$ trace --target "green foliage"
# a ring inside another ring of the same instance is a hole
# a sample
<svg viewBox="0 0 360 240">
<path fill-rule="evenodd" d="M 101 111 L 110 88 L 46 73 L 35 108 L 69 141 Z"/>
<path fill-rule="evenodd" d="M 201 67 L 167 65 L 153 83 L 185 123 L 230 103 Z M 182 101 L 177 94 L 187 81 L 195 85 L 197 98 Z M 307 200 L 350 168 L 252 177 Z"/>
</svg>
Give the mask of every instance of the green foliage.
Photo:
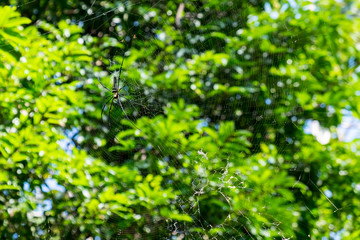
<svg viewBox="0 0 360 240">
<path fill-rule="evenodd" d="M 344 109 L 359 117 L 358 93 L 359 31 L 358 2 L 342 1 L 298 1 L 294 6 L 286 1 L 149 1 L 145 2 L 129 1 L 23 1 L 9 0 L 0 7 L 0 209 L 0 239 L 89 239 L 99 236 L 103 239 L 282 239 L 329 238 L 335 233 L 346 239 L 356 239 L 359 235 L 359 192 L 358 139 L 346 144 L 336 135 L 336 128 L 341 121 Z M 108 87 L 120 66 L 123 52 L 129 50 L 120 81 L 127 87 L 132 104 L 127 104 L 126 112 L 134 124 L 115 106 L 110 119 L 100 118 L 105 91 L 98 82 L 97 77 Z M 334 135 L 324 146 L 303 130 L 306 120 L 315 120 Z M 131 50 L 123 39 L 136 35 Z M 176 14 L 182 3 L 185 7 L 180 20 Z"/>
</svg>

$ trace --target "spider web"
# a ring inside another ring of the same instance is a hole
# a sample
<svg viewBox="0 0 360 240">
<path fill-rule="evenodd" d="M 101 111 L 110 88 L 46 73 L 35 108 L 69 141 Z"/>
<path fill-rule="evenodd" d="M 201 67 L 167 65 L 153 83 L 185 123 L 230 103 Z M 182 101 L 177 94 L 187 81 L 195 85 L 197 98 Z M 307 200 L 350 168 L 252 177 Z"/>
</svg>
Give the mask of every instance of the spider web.
<svg viewBox="0 0 360 240">
<path fill-rule="evenodd" d="M 206 232 L 212 232 L 213 239 L 255 239 L 253 235 L 255 230 L 251 226 L 255 217 L 264 217 L 257 214 L 256 206 L 251 213 L 237 209 L 232 205 L 232 200 L 228 195 L 226 191 L 236 189 L 241 194 L 245 195 L 252 187 L 247 185 L 246 176 L 239 172 L 230 172 L 229 168 L 233 160 L 233 156 L 229 155 L 224 158 L 225 166 L 214 170 L 210 174 L 204 162 L 209 161 L 207 153 L 200 149 L 192 156 L 193 164 L 199 166 L 197 178 L 191 180 L 191 192 L 185 192 L 182 185 L 175 183 L 165 183 L 180 193 L 173 202 L 182 213 L 189 215 L 194 219 L 192 223 L 171 220 L 167 222 L 168 232 L 165 236 L 158 233 L 153 222 L 148 226 L 154 239 L 207 239 Z M 147 68 L 147 59 L 131 59 L 132 53 L 137 51 L 137 42 L 156 41 L 165 41 L 167 36 L 163 36 L 160 28 L 158 34 L 147 33 L 135 22 L 125 22 L 130 26 L 128 33 L 120 29 L 113 32 L 113 37 L 118 40 L 135 35 L 134 44 L 129 50 L 124 44 L 114 52 L 113 56 L 103 56 L 98 65 L 102 70 L 94 74 L 94 84 L 99 79 L 111 90 L 113 76 L 118 76 L 118 72 L 124 51 L 126 52 L 124 68 L 120 80 L 120 86 L 125 86 L 126 96 L 133 101 L 133 105 L 127 100 L 122 101 L 124 108 L 129 119 L 127 119 L 122 109 L 115 105 L 109 118 L 105 116 L 103 125 L 99 131 L 105 132 L 106 141 L 113 144 L 112 148 L 104 147 L 97 150 L 89 150 L 94 155 L 99 155 L 97 151 L 101 151 L 101 156 L 108 162 L 118 158 L 124 158 L 124 153 L 117 150 L 118 137 L 121 132 L 135 127 L 137 131 L 142 132 L 141 124 L 137 121 L 145 116 L 151 118 L 165 114 L 164 109 L 169 104 L 154 96 L 157 90 L 148 85 L 150 81 L 154 77 Z M 300 128 L 303 123 L 302 116 L 303 112 L 301 108 L 294 108 L 292 104 L 288 104 L 276 101 L 283 96 L 291 96 L 288 101 L 294 101 L 295 88 L 300 86 L 306 89 L 306 85 L 300 77 L 295 75 L 290 78 L 286 76 L 281 78 L 265 79 L 261 83 L 268 89 L 267 95 L 256 92 L 249 96 L 242 94 L 231 95 L 228 99 L 228 104 L 224 106 L 217 106 L 216 113 L 210 120 L 205 114 L 201 122 L 202 126 L 207 126 L 208 122 L 217 123 L 224 120 L 233 120 L 247 126 L 254 136 L 263 137 L 262 132 L 265 126 L 282 124 L 288 127 Z M 262 236 L 266 237 L 267 230 L 283 232 L 282 239 L 292 238 L 281 228 L 288 223 L 278 220 L 282 213 L 270 212 L 265 217 L 273 220 L 271 227 L 264 225 Z M 166 143 L 158 143 L 154 148 L 159 150 L 159 159 L 176 158 L 174 165 L 178 168 L 183 168 L 182 164 L 177 157 L 186 153 L 168 148 Z M 266 64 L 278 66 L 283 62 L 286 52 L 278 54 L 268 54 L 256 60 L 254 64 L 258 66 Z M 194 49 L 178 50 L 179 55 L 188 50 L 188 56 L 206 51 L 208 44 L 217 49 L 224 48 L 221 40 L 212 40 L 211 42 L 197 45 L 197 53 Z M 277 139 L 275 144 L 283 147 L 277 150 L 280 154 L 285 153 L 294 140 L 287 135 Z M 252 55 L 264 54 L 256 49 L 248 49 L 243 45 L 235 52 L 240 56 L 250 59 Z M 98 25 L 97 21 L 102 15 L 102 11 L 98 10 L 81 18 L 77 22 L 91 22 Z M 217 67 L 224 69 L 223 79 L 231 81 L 234 74 L 245 74 L 240 67 L 235 73 L 226 68 L 226 63 Z M 174 91 L 162 92 L 164 96 L 171 95 L 174 100 L 181 97 L 185 91 L 194 90 L 190 82 L 188 88 Z M 156 13 L 152 11 L 160 1 L 149 7 L 143 15 L 132 15 L 136 19 L 156 17 Z M 184 14 L 183 19 L 191 19 L 196 24 L 200 20 L 196 18 L 201 12 L 196 5 L 192 3 L 195 12 Z M 289 35 L 286 39 L 288 49 L 295 49 L 301 38 Z M 136 232 L 119 230 L 114 239 L 123 239 L 129 235 L 136 236 Z M 243 78 L 230 84 L 252 87 L 251 78 Z M 217 210 L 220 218 L 216 223 L 209 222 L 209 215 L 206 211 Z M 188 33 L 189 41 L 200 41 L 198 32 L 194 31 Z M 279 105 L 283 106 L 283 118 L 277 119 L 274 111 Z M 119 6 L 108 11 L 114 13 L 108 17 L 111 22 L 117 17 Z M 207 100 L 210 106 L 223 102 L 215 96 Z M 302 169 L 294 169 L 299 180 L 308 173 Z M 218 209 L 218 203 L 209 200 L 216 199 L 228 206 L 224 209 Z M 254 144 L 251 151 L 256 153 L 261 151 L 261 144 Z M 127 14 L 127 9 L 135 5 L 124 4 L 121 17 Z M 161 68 L 165 69 L 173 64 L 164 58 Z M 276 41 L 270 35 L 269 42 L 275 45 L 282 45 Z M 102 91 L 101 104 L 105 103 L 106 98 L 105 91 Z M 123 162 L 131 163 L 132 151 Z M 273 204 L 270 197 L 265 202 L 263 207 Z M 186 103 L 195 104 L 202 100 L 191 99 Z M 251 206 L 252 202 L 244 198 L 244 206 Z M 257 108 L 259 100 L 266 103 L 261 109 Z M 297 59 L 286 60 L 289 66 L 293 64 Z M 246 112 L 242 111 L 243 106 L 254 110 Z M 158 27 L 148 22 L 148 27 L 155 29 Z M 111 217 L 108 221 L 116 223 L 116 217 Z M 245 24 L 246 18 L 243 22 L 233 23 L 239 26 Z M 189 231 L 195 226 L 205 232 L 193 230 Z M 212 206 L 203 206 L 207 202 L 214 202 Z M 268 73 L 264 72 L 258 78 L 266 77 Z M 219 181 L 215 184 L 211 181 L 214 177 Z M 255 71 L 246 73 L 250 76 L 255 75 Z M 218 84 L 212 84 L 213 88 L 222 87 Z M 163 22 L 172 25 L 167 19 L 162 19 Z M 207 102 L 203 101 L 200 106 L 206 106 Z M 105 236 L 106 232 L 101 232 L 100 237 Z M 94 0 L 89 9 L 98 1 Z M 181 148 L 179 142 L 173 141 L 177 145 Z M 218 17 L 214 12 L 213 20 Z M 297 191 L 295 184 L 293 191 Z M 155 54 L 154 58 L 161 57 Z M 205 112 L 207 109 L 199 109 Z M 335 210 L 339 209 L 334 205 Z"/>
<path fill-rule="evenodd" d="M 213 170 L 210 177 L 204 161 L 208 161 L 207 153 L 200 150 L 192 157 L 193 164 L 199 166 L 199 175 L 191 180 L 192 191 L 186 192 L 184 187 L 176 183 L 171 183 L 171 187 L 175 189 L 179 194 L 173 204 L 177 205 L 181 212 L 192 217 L 193 222 L 189 223 L 173 220 L 168 220 L 168 233 L 164 235 L 159 235 L 154 222 L 147 225 L 146 229 L 151 232 L 153 239 L 207 239 L 207 232 L 220 232 L 213 235 L 212 239 L 254 239 L 252 235 L 255 230 L 251 227 L 253 222 L 248 216 L 246 210 L 235 210 L 232 205 L 232 201 L 226 192 L 230 189 L 238 189 L 241 195 L 250 189 L 241 173 L 232 173 L 227 170 L 233 159 L 230 155 L 223 159 L 226 163 L 225 167 Z M 295 112 L 293 106 L 283 110 L 286 115 L 283 119 L 275 119 L 272 112 L 276 105 L 283 103 L 276 102 L 276 98 L 285 95 L 294 96 L 293 81 L 297 81 L 296 76 L 291 79 L 283 79 L 284 83 L 275 79 L 264 82 L 270 93 L 267 98 L 255 94 L 249 97 L 238 94 L 230 97 L 228 101 L 233 104 L 218 106 L 218 114 L 210 121 L 217 122 L 227 119 L 240 119 L 248 122 L 254 135 L 260 134 L 263 128 L 264 120 L 266 125 L 276 125 L 277 121 L 294 126 L 298 125 L 296 116 L 302 113 L 301 109 Z M 272 219 L 271 226 L 264 226 L 263 230 L 266 237 L 266 231 L 283 231 L 282 239 L 293 237 L 280 229 L 284 222 L 277 219 L 282 214 L 273 212 L 264 217 Z M 159 159 L 177 159 L 179 155 L 187 155 L 183 152 L 174 151 L 165 144 L 160 143 L 155 147 L 160 153 Z M 161 107 L 165 107 L 166 103 L 153 102 L 144 104 L 142 100 L 142 104 L 147 105 L 149 109 L 158 109 L 158 111 L 149 111 L 144 115 L 154 117 L 161 112 Z M 286 53 L 270 55 L 266 58 L 274 65 L 278 65 Z M 249 54 L 257 54 L 258 50 L 242 48 L 238 50 L 239 55 L 245 54 L 245 60 Z M 189 54 L 198 54 L 207 50 L 206 46 L 198 45 L 196 50 L 188 48 Z M 187 89 L 179 89 L 165 94 L 170 94 L 176 98 L 180 98 Z M 242 106 L 253 106 L 254 111 L 236 113 L 234 109 L 242 109 Z M 129 230 L 119 231 L 117 235 L 119 239 L 134 234 Z M 161 31 L 158 35 L 150 36 L 150 41 L 156 38 L 165 43 L 166 38 Z M 208 212 L 216 213 L 221 217 L 215 222 L 209 222 L 210 216 Z M 213 40 L 209 45 L 215 48 L 222 49 L 221 41 Z M 258 99 L 266 102 L 265 108 L 256 109 Z M 125 118 L 120 110 L 113 113 L 115 119 Z M 252 85 L 250 79 L 245 79 L 245 83 L 236 82 L 232 85 Z M 147 35 L 140 33 L 135 33 L 137 39 L 149 39 Z M 198 37 L 198 32 L 189 32 L 190 43 L 192 38 Z M 224 79 L 230 80 L 233 73 L 225 71 Z M 175 168 L 182 168 L 182 161 L 175 160 Z M 173 63 L 165 60 L 160 68 L 165 68 Z M 115 131 L 121 129 L 121 120 L 118 123 L 114 122 Z M 260 145 L 253 145 L 253 152 L 260 152 Z M 220 205 L 217 201 L 225 203 L 228 207 L 219 209 Z M 284 149 L 279 149 L 280 153 L 286 151 L 286 143 L 282 143 Z M 289 49 L 297 41 L 295 39 L 289 42 Z M 256 64 L 262 66 L 264 59 L 260 58 Z M 219 101 L 215 96 L 209 100 L 213 103 Z M 133 96 L 143 98 L 136 90 Z M 217 176 L 218 183 L 214 185 L 213 176 Z M 251 206 L 251 202 L 248 200 L 243 204 Z M 272 203 L 270 198 L 263 207 Z M 205 232 L 193 230 L 195 226 Z M 146 61 L 145 64 L 137 64 L 146 68 Z M 172 142 L 181 148 L 180 143 Z M 191 20 L 193 16 L 184 16 Z M 128 69 L 124 68 L 124 77 Z M 154 14 L 149 9 L 148 15 Z M 164 19 L 165 24 L 172 25 Z M 204 117 L 203 123 L 209 121 Z M 256 209 L 252 215 L 256 217 Z M 207 106 L 206 101 L 201 106 Z M 198 7 L 193 4 L 194 10 Z M 219 67 L 226 68 L 225 64 Z M 116 222 L 115 218 L 109 220 Z M 188 89 L 193 89 L 191 84 Z M 257 216 L 262 217 L 260 212 Z M 131 57 L 131 50 L 130 54 L 126 57 Z M 140 18 L 145 16 L 135 16 Z M 122 55 L 120 50 L 118 55 Z M 216 84 L 211 87 L 216 88 Z M 133 34 L 125 33 L 131 36 Z M 146 84 L 143 80 L 142 84 Z"/>
</svg>

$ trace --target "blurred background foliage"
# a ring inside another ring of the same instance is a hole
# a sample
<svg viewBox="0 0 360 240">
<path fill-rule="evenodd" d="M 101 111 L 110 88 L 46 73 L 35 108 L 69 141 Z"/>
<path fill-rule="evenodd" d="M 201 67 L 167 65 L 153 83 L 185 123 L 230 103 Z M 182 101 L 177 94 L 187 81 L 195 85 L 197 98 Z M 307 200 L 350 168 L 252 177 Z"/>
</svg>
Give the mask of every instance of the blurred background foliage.
<svg viewBox="0 0 360 240">
<path fill-rule="evenodd" d="M 360 188 L 359 141 L 354 137 L 350 140 L 339 133 L 345 116 L 358 117 L 360 112 L 359 59 L 360 41 L 359 26 L 359 1 L 335 0 L 307 1 L 303 0 L 241 1 L 173 1 L 41 0 L 29 1 L 7 0 L 0 3 L 0 193 L 0 239 L 322 239 L 357 239 L 360 234 L 360 215 L 359 200 Z M 124 51 L 126 55 L 121 81 L 134 105 L 124 101 L 129 119 L 115 106 L 110 117 L 100 115 L 106 96 L 98 78 L 111 89 L 112 76 L 117 75 Z M 128 39 L 135 36 L 130 47 Z"/>
</svg>

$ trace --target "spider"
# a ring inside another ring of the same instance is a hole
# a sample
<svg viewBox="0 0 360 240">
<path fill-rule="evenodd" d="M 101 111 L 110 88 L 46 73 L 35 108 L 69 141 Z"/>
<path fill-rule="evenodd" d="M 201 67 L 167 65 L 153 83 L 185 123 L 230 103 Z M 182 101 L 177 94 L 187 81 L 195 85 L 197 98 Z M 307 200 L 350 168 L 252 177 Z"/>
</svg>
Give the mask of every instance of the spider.
<svg viewBox="0 0 360 240">
<path fill-rule="evenodd" d="M 110 100 L 107 100 L 102 109 L 101 114 L 101 119 L 106 105 L 110 102 L 111 102 L 108 114 L 109 128 L 110 126 L 110 116 L 112 107 L 114 103 L 114 101 L 119 105 L 125 116 L 131 123 L 133 123 L 129 118 L 125 111 L 125 110 L 119 98 L 123 98 L 130 102 L 132 106 L 133 105 L 133 101 L 131 100 L 123 94 L 122 95 L 121 91 L 125 86 L 125 85 L 120 88 L 119 87 L 119 80 L 121 76 L 122 70 L 123 65 L 125 57 L 125 50 L 124 52 L 122 62 L 120 67 L 118 79 L 115 75 L 113 81 L 113 86 L 112 90 L 111 90 L 104 85 L 98 77 L 98 80 L 100 84 L 101 84 L 103 88 L 112 93 L 112 94 L 109 99 Z M 134 37 L 130 39 L 129 48 L 131 47 L 132 39 L 135 38 L 135 34 Z"/>
</svg>

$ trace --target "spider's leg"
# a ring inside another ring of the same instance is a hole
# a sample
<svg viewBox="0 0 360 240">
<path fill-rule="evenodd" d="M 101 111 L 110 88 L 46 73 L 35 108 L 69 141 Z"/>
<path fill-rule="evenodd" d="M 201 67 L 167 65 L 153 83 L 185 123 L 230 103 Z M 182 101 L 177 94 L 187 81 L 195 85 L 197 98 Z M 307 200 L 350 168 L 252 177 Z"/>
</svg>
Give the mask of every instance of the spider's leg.
<svg viewBox="0 0 360 240">
<path fill-rule="evenodd" d="M 110 106 L 108 115 L 109 127 L 110 127 L 111 120 L 110 117 L 112 105 L 113 105 L 113 101 L 112 101 Z M 112 99 L 114 99 L 113 97 Z"/>
<path fill-rule="evenodd" d="M 122 71 L 124 61 L 125 57 L 125 50 L 124 53 L 121 65 L 119 72 L 119 79 L 120 79 Z"/>
<path fill-rule="evenodd" d="M 133 105 L 133 103 L 138 105 L 142 106 L 142 104 L 137 103 L 133 101 L 124 95 L 125 94 L 119 93 L 125 86 L 125 84 L 123 87 L 119 88 L 118 93 L 119 96 L 125 98 L 127 100 Z M 127 93 L 129 92 L 127 90 L 123 90 Z"/>
<path fill-rule="evenodd" d="M 103 121 L 102 114 L 103 116 L 103 112 L 106 106 L 109 102 L 109 101 L 113 99 L 112 96 L 110 98 L 104 105 L 101 112 L 101 118 Z"/>
<path fill-rule="evenodd" d="M 140 130 L 133 122 L 131 119 L 130 120 L 128 116 L 125 111 L 125 110 L 122 105 L 119 98 L 116 99 L 124 114 L 127 119 L 131 122 L 133 126 L 139 130 Z"/>
<path fill-rule="evenodd" d="M 116 99 L 124 114 L 127 119 L 131 121 L 127 115 L 118 97 L 117 99 Z"/>
<path fill-rule="evenodd" d="M 106 87 L 100 80 L 98 76 L 98 80 L 99 82 L 102 86 L 104 88 L 108 91 L 111 92 L 111 90 Z"/>
<path fill-rule="evenodd" d="M 124 98 L 130 102 L 138 105 L 142 105 L 140 104 L 135 102 L 127 97 L 124 96 L 126 95 L 120 94 L 119 95 L 119 96 Z"/>
<path fill-rule="evenodd" d="M 136 104 L 142 106 L 141 104 L 136 103 L 130 99 L 121 94 L 119 94 L 119 97 L 125 98 L 128 102 L 129 101 L 133 108 L 135 109 L 137 108 L 133 105 Z"/>
<path fill-rule="evenodd" d="M 123 52 L 123 57 L 121 65 L 119 72 L 119 77 L 118 78 L 120 79 L 122 71 L 124 61 L 125 57 L 125 55 L 126 51 Z M 131 36 L 130 41 L 130 42 L 128 46 L 128 49 L 130 49 L 132 45 L 132 41 L 133 39 Z"/>
</svg>

